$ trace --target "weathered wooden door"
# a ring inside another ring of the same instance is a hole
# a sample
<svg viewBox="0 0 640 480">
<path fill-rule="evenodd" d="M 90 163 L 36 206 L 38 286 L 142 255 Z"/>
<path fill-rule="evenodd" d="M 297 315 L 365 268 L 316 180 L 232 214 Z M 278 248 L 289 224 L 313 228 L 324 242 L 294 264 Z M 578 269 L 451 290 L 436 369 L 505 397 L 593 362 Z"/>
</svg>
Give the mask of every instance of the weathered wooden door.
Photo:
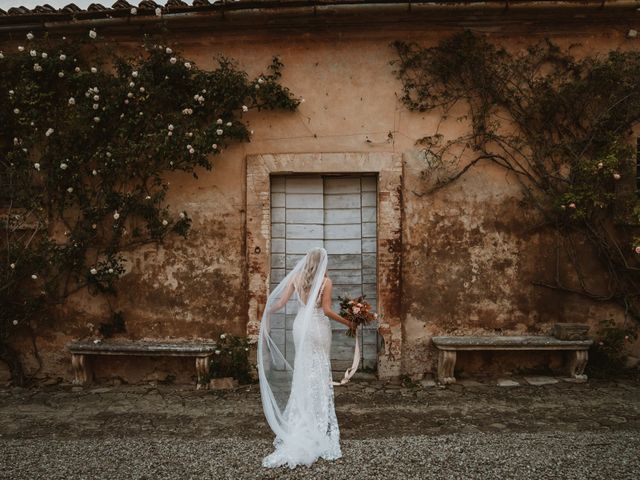
<svg viewBox="0 0 640 480">
<path fill-rule="evenodd" d="M 317 175 L 311 176 L 293 175 L 271 176 L 271 289 L 275 286 L 309 249 L 315 247 L 323 247 L 328 251 L 329 273 L 334 285 L 333 294 L 334 311 L 339 312 L 338 296 L 348 296 L 353 297 L 364 294 L 372 305 L 377 309 L 376 286 L 376 177 L 372 175 L 360 176 Z M 343 370 L 352 364 L 354 340 L 345 335 L 345 326 L 332 320 L 333 336 L 331 358 L 333 370 Z M 294 356 L 293 340 L 291 331 L 294 317 L 291 307 L 285 314 L 273 319 L 274 337 L 289 360 Z M 377 363 L 377 323 L 362 330 L 361 339 L 363 347 L 361 367 L 375 368 Z"/>
</svg>

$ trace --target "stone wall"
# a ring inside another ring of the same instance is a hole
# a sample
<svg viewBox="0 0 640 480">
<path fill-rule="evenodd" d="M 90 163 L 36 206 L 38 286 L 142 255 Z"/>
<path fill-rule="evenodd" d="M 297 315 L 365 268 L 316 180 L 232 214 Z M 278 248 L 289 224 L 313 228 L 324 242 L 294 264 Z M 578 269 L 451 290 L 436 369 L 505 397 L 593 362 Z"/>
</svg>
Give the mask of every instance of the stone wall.
<svg viewBox="0 0 640 480">
<path fill-rule="evenodd" d="M 203 68 L 213 68 L 218 54 L 234 58 L 252 75 L 261 73 L 277 54 L 285 64 L 282 82 L 305 101 L 295 113 L 248 114 L 254 134 L 251 143 L 232 147 L 216 160 L 212 172 L 200 172 L 198 181 L 187 175 L 173 174 L 168 202 L 173 211 L 187 210 L 194 220 L 188 241 L 170 241 L 163 247 L 147 247 L 130 254 L 119 297 L 111 306 L 124 312 L 128 338 L 210 338 L 222 332 L 246 334 L 249 314 L 246 213 L 247 157 L 256 155 L 340 153 L 393 154 L 402 159 L 402 182 L 398 193 L 401 230 L 398 234 L 400 311 L 401 363 L 392 371 L 418 376 L 435 368 L 430 337 L 442 332 L 471 333 L 538 333 L 547 331 L 553 321 L 597 321 L 604 318 L 623 319 L 621 310 L 532 286 L 531 282 L 552 276 L 555 262 L 548 255 L 555 239 L 547 232 L 530 232 L 531 218 L 521 209 L 518 184 L 503 171 L 488 164 L 478 165 L 455 183 L 431 195 L 424 195 L 423 160 L 415 143 L 420 137 L 433 133 L 440 120 L 439 115 L 408 112 L 399 100 L 401 88 L 390 63 L 396 57 L 389 43 L 395 40 L 416 41 L 429 46 L 459 30 L 450 24 L 435 27 L 385 23 L 338 27 L 317 25 L 291 29 L 243 28 L 184 30 L 170 34 L 164 42 Z M 69 359 L 63 348 L 66 341 L 91 334 L 91 326 L 106 320 L 107 304 L 87 295 L 78 295 L 44 329 L 38 343 L 44 366 L 40 376 L 71 378 Z M 493 40 L 516 50 L 548 36 L 565 46 L 579 42 L 581 52 L 605 51 L 612 48 L 638 48 L 620 27 L 561 24 L 530 27 L 525 33 L 519 24 L 504 26 L 494 22 L 476 28 L 490 33 Z M 154 373 L 153 362 L 109 362 L 101 368 L 101 375 L 143 380 Z M 470 371 L 501 370 L 502 357 L 477 356 L 459 364 Z M 188 379 L 192 368 L 169 360 L 162 368 L 180 379 Z M 134 49 L 141 37 L 118 36 L 122 51 Z M 442 127 L 449 138 L 461 134 L 466 126 L 453 122 Z M 533 366 L 547 359 L 524 357 L 525 365 Z M 33 356 L 24 354 L 29 369 L 35 368 Z M 20 342 L 25 352 L 31 352 L 27 339 Z"/>
</svg>

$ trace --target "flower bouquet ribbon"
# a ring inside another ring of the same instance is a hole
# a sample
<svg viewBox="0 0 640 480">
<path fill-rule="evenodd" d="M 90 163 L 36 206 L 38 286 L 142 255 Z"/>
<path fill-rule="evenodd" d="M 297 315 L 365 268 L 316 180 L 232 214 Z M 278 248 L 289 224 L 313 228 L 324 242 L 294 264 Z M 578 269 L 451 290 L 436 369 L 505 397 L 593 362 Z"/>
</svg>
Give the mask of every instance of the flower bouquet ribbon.
<svg viewBox="0 0 640 480">
<path fill-rule="evenodd" d="M 356 372 L 358 368 L 360 360 L 361 353 L 360 338 L 356 331 L 355 337 L 355 341 L 354 356 L 352 364 L 345 372 L 344 377 L 338 382 L 332 381 L 333 385 L 337 386 L 346 384 Z"/>
<path fill-rule="evenodd" d="M 374 313 L 370 304 L 364 300 L 365 296 L 363 296 L 353 299 L 346 297 L 339 297 L 341 310 L 340 315 L 356 324 L 356 328 L 347 330 L 346 335 L 355 337 L 354 358 L 351 366 L 346 370 L 343 378 L 338 382 L 332 381 L 333 385 L 337 386 L 346 384 L 356 372 L 360 363 L 361 353 L 361 348 L 360 337 L 358 333 L 358 327 L 362 325 L 366 325 L 377 319 L 377 314 Z"/>
</svg>

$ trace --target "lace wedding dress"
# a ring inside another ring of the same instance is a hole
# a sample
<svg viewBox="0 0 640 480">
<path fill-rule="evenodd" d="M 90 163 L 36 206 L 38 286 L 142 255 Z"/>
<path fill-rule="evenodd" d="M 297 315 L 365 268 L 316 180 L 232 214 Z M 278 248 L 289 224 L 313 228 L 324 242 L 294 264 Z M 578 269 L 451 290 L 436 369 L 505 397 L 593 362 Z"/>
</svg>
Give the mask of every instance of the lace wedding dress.
<svg viewBox="0 0 640 480">
<path fill-rule="evenodd" d="M 299 465 L 310 465 L 319 458 L 333 460 L 342 457 L 339 440 L 339 428 L 335 411 L 330 359 L 331 337 L 331 324 L 320 306 L 320 302 L 325 284 L 326 256 L 324 249 L 315 249 L 308 254 L 281 283 L 281 289 L 276 288 L 270 296 L 262 323 L 258 348 L 258 366 L 262 399 L 266 417 L 276 436 L 273 443 L 275 450 L 263 459 L 262 466 L 270 468 L 285 466 L 293 468 Z M 287 362 L 273 340 L 271 325 L 272 314 L 287 304 L 290 296 L 295 296 L 295 305 L 290 305 L 286 308 L 298 308 L 292 329 L 295 351 L 293 366 Z M 301 292 L 297 280 L 305 277 L 310 288 Z M 309 255 L 315 250 L 317 258 L 310 262 Z M 305 302 L 304 299 L 316 299 L 312 302 Z"/>
</svg>

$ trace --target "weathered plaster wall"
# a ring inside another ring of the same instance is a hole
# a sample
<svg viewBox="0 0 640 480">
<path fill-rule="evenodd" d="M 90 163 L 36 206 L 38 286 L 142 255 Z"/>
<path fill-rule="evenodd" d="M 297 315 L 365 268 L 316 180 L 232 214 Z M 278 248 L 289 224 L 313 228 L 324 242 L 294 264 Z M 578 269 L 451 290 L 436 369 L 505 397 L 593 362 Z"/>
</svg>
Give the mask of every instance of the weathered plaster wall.
<svg viewBox="0 0 640 480">
<path fill-rule="evenodd" d="M 554 321 L 594 321 L 610 316 L 620 319 L 621 311 L 531 286 L 532 280 L 550 278 L 554 260 L 548 256 L 554 239 L 543 233 L 526 233 L 531 222 L 519 204 L 519 189 L 514 180 L 496 167 L 481 164 L 455 183 L 431 196 L 420 196 L 425 186 L 419 175 L 424 166 L 415 143 L 418 138 L 434 132 L 439 117 L 408 112 L 399 101 L 400 84 L 394 77 L 390 63 L 395 57 L 389 42 L 400 39 L 432 44 L 456 30 L 452 28 L 425 28 L 403 31 L 400 25 L 379 28 L 287 30 L 257 33 L 249 31 L 175 33 L 167 43 L 203 68 L 213 68 L 217 54 L 233 57 L 252 75 L 262 72 L 276 53 L 285 64 L 282 82 L 305 101 L 296 113 L 249 113 L 254 135 L 251 143 L 229 148 L 210 172 L 199 172 L 199 181 L 184 175 L 173 175 L 168 203 L 175 212 L 186 209 L 195 220 L 188 241 L 169 241 L 163 248 L 148 247 L 132 253 L 121 287 L 121 296 L 111 305 L 125 313 L 129 338 L 209 338 L 223 331 L 246 333 L 247 312 L 245 238 L 246 159 L 248 155 L 289 153 L 388 152 L 400 154 L 404 160 L 402 199 L 402 372 L 418 376 L 434 367 L 429 337 L 441 332 L 542 332 Z M 38 342 L 44 363 L 43 376 L 72 377 L 67 353 L 63 351 L 64 342 L 91 333 L 88 325 L 105 321 L 106 304 L 84 296 L 71 301 L 59 320 Z M 493 37 L 515 49 L 548 35 L 564 44 L 581 43 L 583 52 L 630 46 L 621 30 L 596 28 L 569 35 L 569 26 L 524 34 L 517 26 Z M 113 369 L 101 370 L 102 376 L 117 375 L 135 380 L 148 378 L 152 363 L 112 362 Z M 460 358 L 462 369 L 489 370 L 497 365 L 485 356 L 467 360 Z M 180 378 L 188 377 L 191 369 L 176 361 L 163 368 Z M 463 124 L 445 126 L 448 136 L 462 133 Z"/>
</svg>

